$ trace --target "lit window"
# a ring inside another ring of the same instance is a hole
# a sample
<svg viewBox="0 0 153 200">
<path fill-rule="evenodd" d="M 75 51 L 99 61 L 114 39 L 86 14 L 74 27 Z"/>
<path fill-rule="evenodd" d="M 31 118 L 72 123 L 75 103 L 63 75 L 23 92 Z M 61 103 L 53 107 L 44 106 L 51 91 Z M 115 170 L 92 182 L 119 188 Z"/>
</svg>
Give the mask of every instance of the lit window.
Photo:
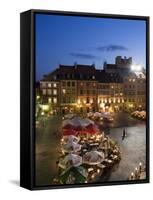
<svg viewBox="0 0 153 200">
<path fill-rule="evenodd" d="M 54 82 L 53 87 L 57 87 L 57 84 L 55 83 Z"/>
<path fill-rule="evenodd" d="M 46 95 L 46 89 L 43 89 L 42 91 L 43 95 Z"/>
<path fill-rule="evenodd" d="M 92 79 L 95 79 L 95 76 L 93 74 Z"/>
<path fill-rule="evenodd" d="M 48 103 L 51 103 L 51 98 L 48 98 Z"/>
<path fill-rule="evenodd" d="M 111 86 L 112 90 L 114 87 L 115 86 Z"/>
<path fill-rule="evenodd" d="M 81 103 L 79 98 L 78 100 L 78 104 L 80 104 Z"/>
<path fill-rule="evenodd" d="M 51 83 L 48 83 L 48 87 L 51 87 Z"/>
<path fill-rule="evenodd" d="M 53 90 L 53 95 L 57 95 L 57 90 Z"/>
<path fill-rule="evenodd" d="M 57 104 L 55 103 L 57 103 L 57 98 L 55 96 L 53 99 L 53 103 Z"/>
<path fill-rule="evenodd" d="M 66 89 L 62 89 L 62 93 L 65 94 L 66 94 Z"/>
<path fill-rule="evenodd" d="M 93 99 L 90 99 L 90 103 L 92 104 L 93 103 Z"/>
<path fill-rule="evenodd" d="M 135 82 L 135 79 L 133 79 L 133 82 Z"/>
</svg>

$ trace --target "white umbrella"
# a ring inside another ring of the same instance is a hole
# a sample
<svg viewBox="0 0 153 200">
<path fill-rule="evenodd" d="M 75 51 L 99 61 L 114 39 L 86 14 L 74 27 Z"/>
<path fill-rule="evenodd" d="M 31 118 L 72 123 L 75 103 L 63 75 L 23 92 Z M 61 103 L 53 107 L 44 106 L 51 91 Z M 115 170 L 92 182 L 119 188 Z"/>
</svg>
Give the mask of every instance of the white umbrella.
<svg viewBox="0 0 153 200">
<path fill-rule="evenodd" d="M 95 112 L 94 115 L 94 117 L 101 117 L 103 115 L 101 113 L 97 112 Z"/>
<path fill-rule="evenodd" d="M 77 143 L 72 141 L 68 141 L 68 143 L 64 145 L 63 146 L 63 150 L 67 152 L 77 152 L 81 150 L 81 145 Z"/>
<path fill-rule="evenodd" d="M 71 114 L 67 114 L 64 116 L 66 119 L 70 119 L 74 117 L 74 114 L 70 113 Z"/>
<path fill-rule="evenodd" d="M 94 124 L 95 123 L 91 120 L 86 118 L 84 119 L 77 117 L 73 118 L 71 121 L 72 124 L 73 122 L 73 125 L 77 127 L 78 126 L 84 127 L 90 124 Z"/>
<path fill-rule="evenodd" d="M 82 123 L 84 126 L 88 126 L 90 124 L 94 124 L 94 121 L 91 120 L 87 118 L 83 119 Z"/>
<path fill-rule="evenodd" d="M 62 126 L 63 127 L 69 124 L 75 127 L 79 127 L 77 126 L 84 127 L 90 125 L 88 124 L 93 124 L 95 123 L 91 120 L 86 118 L 84 119 L 83 119 L 79 117 L 76 117 L 70 120 L 71 119 L 68 119 L 63 121 Z"/>
<path fill-rule="evenodd" d="M 82 163 L 82 157 L 79 156 L 75 154 L 68 154 L 64 159 L 62 162 L 62 164 L 66 165 L 67 167 L 67 165 L 74 166 L 76 167 L 81 165 Z"/>
<path fill-rule="evenodd" d="M 73 135 L 67 135 L 69 136 L 64 136 L 65 143 L 66 141 L 67 143 L 70 142 L 76 142 L 76 144 L 79 140 L 79 138 Z"/>
<path fill-rule="evenodd" d="M 92 117 L 93 116 L 93 112 L 91 112 L 87 113 L 88 118 L 89 117 Z"/>
<path fill-rule="evenodd" d="M 83 162 L 90 165 L 96 165 L 101 163 L 104 159 L 104 153 L 103 152 L 95 151 L 89 151 L 91 152 L 86 152 L 84 156 L 83 157 Z"/>
<path fill-rule="evenodd" d="M 66 126 L 68 124 L 74 125 L 73 124 L 72 120 L 68 119 L 65 120 L 63 120 L 62 125 L 62 127 Z"/>
</svg>

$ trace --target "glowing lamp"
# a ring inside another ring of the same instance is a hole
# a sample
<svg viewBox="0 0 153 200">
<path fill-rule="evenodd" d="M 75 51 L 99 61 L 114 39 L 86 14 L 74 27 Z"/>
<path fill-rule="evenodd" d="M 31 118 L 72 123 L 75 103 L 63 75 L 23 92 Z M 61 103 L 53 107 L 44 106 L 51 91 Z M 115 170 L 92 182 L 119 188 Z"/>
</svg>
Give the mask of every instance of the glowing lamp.
<svg viewBox="0 0 153 200">
<path fill-rule="evenodd" d="M 140 65 L 131 65 L 131 70 L 134 71 L 141 71 L 142 70 L 142 66 Z"/>
</svg>

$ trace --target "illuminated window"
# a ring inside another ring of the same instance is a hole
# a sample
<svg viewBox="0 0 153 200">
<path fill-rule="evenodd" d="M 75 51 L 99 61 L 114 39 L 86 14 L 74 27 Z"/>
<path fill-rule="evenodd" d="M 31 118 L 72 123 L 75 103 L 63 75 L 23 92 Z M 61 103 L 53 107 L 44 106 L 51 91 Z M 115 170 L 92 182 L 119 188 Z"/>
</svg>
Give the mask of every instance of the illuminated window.
<svg viewBox="0 0 153 200">
<path fill-rule="evenodd" d="M 93 99 L 90 99 L 90 103 L 92 104 L 93 103 Z"/>
<path fill-rule="evenodd" d="M 42 91 L 43 95 L 46 95 L 46 89 L 43 89 Z"/>
<path fill-rule="evenodd" d="M 53 99 L 53 103 L 56 104 L 57 102 L 57 98 L 55 96 Z"/>
<path fill-rule="evenodd" d="M 78 100 L 78 104 L 80 104 L 81 103 L 79 98 Z"/>
<path fill-rule="evenodd" d="M 48 83 L 48 87 L 51 87 L 51 83 Z"/>
<path fill-rule="evenodd" d="M 48 97 L 48 103 L 51 103 L 52 102 L 50 97 L 49 99 Z"/>
<path fill-rule="evenodd" d="M 95 76 L 93 74 L 92 79 L 95 79 Z"/>
<path fill-rule="evenodd" d="M 57 90 L 53 90 L 53 95 L 57 95 Z"/>
<path fill-rule="evenodd" d="M 133 82 L 135 82 L 135 79 L 133 79 Z"/>
<path fill-rule="evenodd" d="M 55 83 L 54 82 L 53 87 L 57 87 L 57 84 Z"/>
<path fill-rule="evenodd" d="M 62 93 L 65 94 L 66 94 L 66 89 L 62 89 Z"/>
</svg>

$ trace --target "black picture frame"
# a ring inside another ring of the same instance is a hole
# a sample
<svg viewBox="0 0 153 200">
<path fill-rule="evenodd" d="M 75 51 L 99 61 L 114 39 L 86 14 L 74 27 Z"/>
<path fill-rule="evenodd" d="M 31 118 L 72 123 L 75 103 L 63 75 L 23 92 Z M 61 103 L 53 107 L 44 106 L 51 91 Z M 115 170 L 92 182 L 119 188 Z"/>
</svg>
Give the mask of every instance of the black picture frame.
<svg viewBox="0 0 153 200">
<path fill-rule="evenodd" d="M 20 186 L 32 190 L 51 189 L 55 189 L 81 187 L 99 186 L 116 185 L 130 184 L 145 183 L 149 183 L 149 135 L 149 65 L 150 67 L 149 58 L 149 16 L 140 16 L 122 15 L 108 14 L 90 13 L 78 12 L 62 11 L 40 10 L 30 10 L 20 14 Z M 80 16 L 85 17 L 90 16 L 90 17 L 122 19 L 146 20 L 146 85 L 146 98 L 147 96 L 146 105 L 146 109 L 147 113 L 146 120 L 146 180 L 118 181 L 100 183 L 96 183 L 68 185 L 59 185 L 37 186 L 35 184 L 35 14 L 50 14 L 55 15 L 76 16 Z"/>
</svg>

